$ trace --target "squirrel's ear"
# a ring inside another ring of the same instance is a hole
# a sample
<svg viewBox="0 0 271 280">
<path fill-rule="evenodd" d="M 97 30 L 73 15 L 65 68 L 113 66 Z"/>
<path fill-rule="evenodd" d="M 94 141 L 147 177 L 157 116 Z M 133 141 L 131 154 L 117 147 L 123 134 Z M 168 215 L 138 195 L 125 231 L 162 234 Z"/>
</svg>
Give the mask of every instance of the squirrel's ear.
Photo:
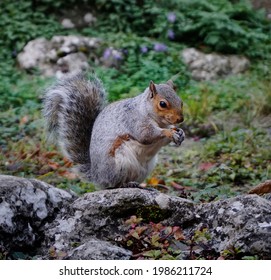
<svg viewBox="0 0 271 280">
<path fill-rule="evenodd" d="M 168 80 L 166 83 L 167 85 L 171 87 L 175 92 L 177 88 L 175 85 L 172 80 Z"/>
<path fill-rule="evenodd" d="M 157 93 L 157 91 L 155 85 L 151 79 L 149 86 L 149 90 L 150 88 L 151 95 L 150 95 L 152 99 Z"/>
</svg>

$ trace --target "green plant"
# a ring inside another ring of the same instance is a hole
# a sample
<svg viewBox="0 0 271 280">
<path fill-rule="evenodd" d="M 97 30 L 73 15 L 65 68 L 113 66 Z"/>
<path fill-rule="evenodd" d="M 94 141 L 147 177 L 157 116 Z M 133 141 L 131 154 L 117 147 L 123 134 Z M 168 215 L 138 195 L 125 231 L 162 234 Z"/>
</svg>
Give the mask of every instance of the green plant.
<svg viewBox="0 0 271 280">
<path fill-rule="evenodd" d="M 171 78 L 173 78 L 179 90 L 182 90 L 188 83 L 190 78 L 187 69 L 180 59 L 180 51 L 184 46 L 171 43 L 167 45 L 147 38 L 142 38 L 136 35 L 120 33 L 114 35 L 106 33 L 102 36 L 109 38 L 111 46 L 123 53 L 122 62 L 118 68 L 96 67 L 95 69 L 100 78 L 104 81 L 105 86 L 109 89 L 110 96 L 110 100 L 114 101 L 120 98 L 131 97 L 143 91 L 148 85 L 151 79 L 156 83 L 164 82 Z M 89 34 L 88 29 L 84 29 L 84 34 Z"/>
<path fill-rule="evenodd" d="M 205 0 L 186 0 L 156 1 L 146 0 L 142 1 L 128 0 L 118 1 L 93 0 L 88 2 L 93 4 L 99 14 L 101 19 L 98 24 L 98 28 L 102 31 L 135 33 L 140 36 L 151 36 L 163 40 L 170 40 L 194 45 L 208 51 L 212 50 L 224 53 L 240 53 L 245 54 L 251 57 L 268 57 L 270 53 L 270 46 L 271 33 L 269 28 L 270 24 L 267 20 L 263 11 L 255 11 L 249 1 L 239 1 L 234 3 L 228 0 L 219 1 L 215 0 L 211 1 Z"/>
<path fill-rule="evenodd" d="M 174 249 L 172 246 L 175 242 L 178 242 L 185 239 L 185 238 L 180 227 L 176 226 L 164 226 L 158 222 L 157 224 L 150 222 L 149 224 L 141 225 L 142 219 L 135 216 L 131 216 L 125 223 L 130 227 L 129 231 L 126 235 L 121 242 L 124 246 L 133 252 L 133 257 L 136 259 L 174 259 L 179 254 L 179 250 Z"/>
</svg>

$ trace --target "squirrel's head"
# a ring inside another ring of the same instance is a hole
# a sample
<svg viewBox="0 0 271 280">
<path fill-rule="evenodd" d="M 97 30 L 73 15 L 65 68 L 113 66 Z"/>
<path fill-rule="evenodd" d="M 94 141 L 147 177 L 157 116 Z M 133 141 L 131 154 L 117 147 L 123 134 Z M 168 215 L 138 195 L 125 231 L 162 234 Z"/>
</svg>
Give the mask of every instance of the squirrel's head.
<svg viewBox="0 0 271 280">
<path fill-rule="evenodd" d="M 177 95 L 175 86 L 170 79 L 167 83 L 155 85 L 151 80 L 149 86 L 148 97 L 152 103 L 154 115 L 158 122 L 164 125 L 171 125 L 180 123 L 184 121 L 183 112 L 183 103 L 179 96 Z"/>
</svg>

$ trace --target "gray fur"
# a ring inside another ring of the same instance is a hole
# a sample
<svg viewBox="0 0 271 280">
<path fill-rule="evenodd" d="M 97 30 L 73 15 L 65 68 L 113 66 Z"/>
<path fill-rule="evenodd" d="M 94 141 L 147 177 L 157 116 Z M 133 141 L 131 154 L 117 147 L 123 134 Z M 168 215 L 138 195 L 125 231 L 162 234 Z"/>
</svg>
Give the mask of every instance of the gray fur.
<svg viewBox="0 0 271 280">
<path fill-rule="evenodd" d="M 92 81 L 87 81 L 84 74 L 80 73 L 75 75 L 69 76 L 64 79 L 60 80 L 46 91 L 44 96 L 43 103 L 44 107 L 43 112 L 47 125 L 47 129 L 51 136 L 56 139 L 61 148 L 64 155 L 72 161 L 79 164 L 86 164 L 90 162 L 89 151 L 89 146 L 92 128 L 94 121 L 105 105 L 106 94 L 101 82 L 94 74 L 92 77 Z"/>
<path fill-rule="evenodd" d="M 184 135 L 182 130 L 174 131 L 171 138 L 165 137 L 165 131 L 172 131 L 169 124 L 165 124 L 164 120 L 157 116 L 154 111 L 149 88 L 138 96 L 113 103 L 105 107 L 105 92 L 100 82 L 95 76 L 91 82 L 85 80 L 85 78 L 80 74 L 59 82 L 47 91 L 44 101 L 44 115 L 47 120 L 49 132 L 55 132 L 64 153 L 71 160 L 79 165 L 79 169 L 87 179 L 95 183 L 102 188 L 109 188 L 120 187 L 132 181 L 141 182 L 145 179 L 155 166 L 156 155 L 160 148 L 172 141 L 179 145 L 183 142 Z M 155 85 L 159 95 L 167 99 L 173 107 L 180 108 L 182 102 L 175 92 L 168 84 Z M 116 140 L 123 135 L 129 135 L 129 140 L 121 142 L 114 153 L 110 152 Z"/>
</svg>

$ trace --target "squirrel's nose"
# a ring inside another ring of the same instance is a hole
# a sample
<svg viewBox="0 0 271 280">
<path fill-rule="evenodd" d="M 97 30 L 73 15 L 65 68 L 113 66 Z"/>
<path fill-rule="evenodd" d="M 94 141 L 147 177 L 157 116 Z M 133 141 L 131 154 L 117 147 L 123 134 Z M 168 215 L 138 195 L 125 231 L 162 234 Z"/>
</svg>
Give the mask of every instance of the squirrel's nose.
<svg viewBox="0 0 271 280">
<path fill-rule="evenodd" d="M 184 120 L 184 118 L 182 114 L 176 121 L 176 123 L 182 123 Z"/>
</svg>

